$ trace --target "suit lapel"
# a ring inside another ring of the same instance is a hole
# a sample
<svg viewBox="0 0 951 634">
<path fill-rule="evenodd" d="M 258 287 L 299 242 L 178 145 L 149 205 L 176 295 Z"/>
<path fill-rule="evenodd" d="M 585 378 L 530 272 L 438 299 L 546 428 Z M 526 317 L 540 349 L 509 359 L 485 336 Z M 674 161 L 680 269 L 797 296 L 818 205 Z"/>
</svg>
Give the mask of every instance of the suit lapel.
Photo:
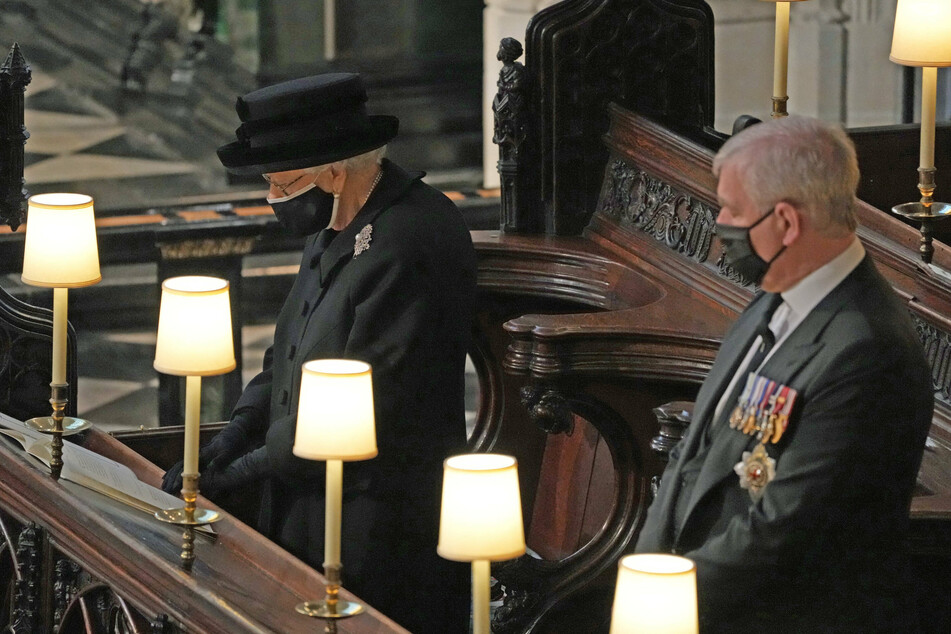
<svg viewBox="0 0 951 634">
<path fill-rule="evenodd" d="M 738 366 L 747 353 L 757 335 L 753 324 L 759 323 L 767 303 L 760 300 L 762 293 L 752 302 L 747 310 L 743 312 L 725 338 L 713 366 L 698 395 L 692 419 L 695 423 L 688 428 L 688 432 L 681 455 L 681 462 L 693 457 L 699 449 L 700 439 L 715 412 L 719 400 L 729 384 Z"/>
<path fill-rule="evenodd" d="M 871 264 L 867 256 L 857 268 L 835 289 L 826 296 L 808 315 L 765 363 L 760 374 L 783 385 L 791 385 L 806 365 L 824 346 L 821 336 L 830 321 L 864 285 Z M 689 521 L 692 513 L 707 494 L 726 478 L 736 478 L 733 467 L 741 459 L 743 451 L 748 450 L 755 442 L 755 438 L 727 428 L 717 432 L 696 482 L 681 526 L 677 527 L 677 537 Z M 731 408 L 734 404 L 726 404 L 725 409 Z"/>
<path fill-rule="evenodd" d="M 756 336 L 755 329 L 752 324 L 758 323 L 762 316 L 762 311 L 766 309 L 766 302 L 759 302 L 759 295 L 740 316 L 725 336 L 711 370 L 703 384 L 697 398 L 692 418 L 694 422 L 688 427 L 686 435 L 682 442 L 682 448 L 673 472 L 665 474 L 664 481 L 654 502 L 657 507 L 658 516 L 663 518 L 662 529 L 663 535 L 657 538 L 665 544 L 671 541 L 678 527 L 673 525 L 676 499 L 678 495 L 690 493 L 680 491 L 679 484 L 681 469 L 698 451 L 707 420 L 712 416 L 719 399 Z"/>
<path fill-rule="evenodd" d="M 341 231 L 320 256 L 319 265 L 321 287 L 325 288 L 341 266 L 353 258 L 355 242 L 358 234 L 373 223 L 380 215 L 392 207 L 394 203 L 402 197 L 415 181 L 422 177 L 423 173 L 409 174 L 388 160 L 383 160 L 383 174 L 378 185 L 362 208 L 346 228 Z M 372 237 L 369 248 L 372 249 Z"/>
</svg>

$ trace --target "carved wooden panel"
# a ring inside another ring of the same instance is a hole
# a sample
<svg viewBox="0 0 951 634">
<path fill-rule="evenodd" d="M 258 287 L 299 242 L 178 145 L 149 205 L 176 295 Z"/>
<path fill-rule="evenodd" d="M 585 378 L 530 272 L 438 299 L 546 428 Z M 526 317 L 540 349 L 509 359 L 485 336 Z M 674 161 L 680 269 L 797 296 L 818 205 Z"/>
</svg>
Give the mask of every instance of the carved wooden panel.
<svg viewBox="0 0 951 634">
<path fill-rule="evenodd" d="M 50 310 L 32 306 L 13 297 L 0 287 L 0 410 L 13 417 L 22 420 L 37 416 L 49 415 L 52 411 L 49 402 L 50 395 L 52 344 L 52 314 Z M 77 391 L 76 338 L 75 331 L 69 326 L 67 336 L 67 379 L 69 387 L 66 415 L 75 416 Z"/>
<path fill-rule="evenodd" d="M 522 158 L 525 168 L 519 176 L 519 186 L 527 196 L 517 212 L 531 216 L 546 233 L 566 235 L 578 234 L 593 214 L 607 154 L 600 137 L 609 128 L 608 103 L 617 102 L 630 109 L 704 135 L 704 129 L 712 126 L 714 96 L 713 15 L 703 0 L 569 0 L 542 11 L 531 20 L 526 36 L 526 67 L 532 115 Z"/>
<path fill-rule="evenodd" d="M 685 255 L 701 264 L 705 262 L 710 254 L 717 212 L 712 207 L 631 165 L 623 160 L 614 159 L 605 171 L 604 186 L 597 210 L 631 230 L 642 231 L 674 251 Z"/>
<path fill-rule="evenodd" d="M 0 597 L 10 597 L 9 609 L 0 609 L 0 629 L 11 634 L 49 632 L 86 632 L 94 634 L 126 634 L 132 632 L 163 634 L 177 634 L 183 631 L 162 615 L 150 620 L 137 611 L 109 586 L 93 578 L 76 563 L 56 550 L 43 529 L 33 522 L 22 524 L 0 510 Z"/>
</svg>

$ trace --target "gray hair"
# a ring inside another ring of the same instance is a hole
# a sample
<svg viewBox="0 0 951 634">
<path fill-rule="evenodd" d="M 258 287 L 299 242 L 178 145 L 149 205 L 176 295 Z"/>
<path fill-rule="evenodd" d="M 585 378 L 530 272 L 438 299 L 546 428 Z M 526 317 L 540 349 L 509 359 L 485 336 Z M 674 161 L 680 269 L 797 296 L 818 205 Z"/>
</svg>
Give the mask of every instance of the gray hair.
<svg viewBox="0 0 951 634">
<path fill-rule="evenodd" d="M 843 230 L 854 231 L 857 225 L 855 210 L 859 171 L 854 145 L 839 125 L 801 116 L 790 117 L 754 125 L 731 137 L 714 158 L 713 171 L 717 178 L 728 163 L 736 168 L 751 201 L 765 213 L 771 206 L 784 201 L 794 205 L 813 221 L 817 230 L 829 234 L 839 234 Z"/>
<path fill-rule="evenodd" d="M 387 149 L 387 145 L 383 146 L 359 155 L 331 163 L 307 168 L 304 171 L 308 173 L 316 174 L 331 166 L 348 171 L 362 171 L 368 169 L 372 166 L 381 164 L 386 155 Z"/>
</svg>

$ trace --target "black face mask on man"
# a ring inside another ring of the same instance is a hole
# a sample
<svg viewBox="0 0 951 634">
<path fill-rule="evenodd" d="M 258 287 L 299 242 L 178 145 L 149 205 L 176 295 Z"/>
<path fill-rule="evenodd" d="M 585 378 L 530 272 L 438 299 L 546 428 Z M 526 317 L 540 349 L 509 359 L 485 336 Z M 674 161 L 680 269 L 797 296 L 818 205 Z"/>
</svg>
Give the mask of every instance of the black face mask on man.
<svg viewBox="0 0 951 634">
<path fill-rule="evenodd" d="M 313 182 L 297 191 L 284 197 L 267 199 L 281 225 L 291 234 L 297 236 L 306 236 L 332 226 L 336 219 L 340 196 L 325 192 L 319 188 Z"/>
<path fill-rule="evenodd" d="M 751 225 L 747 227 L 740 227 L 716 223 L 716 232 L 723 247 L 725 263 L 736 273 L 742 283 L 759 285 L 771 265 L 785 249 L 785 244 L 770 261 L 766 261 L 755 252 L 750 235 L 751 230 L 761 223 L 775 211 L 775 207 Z"/>
</svg>

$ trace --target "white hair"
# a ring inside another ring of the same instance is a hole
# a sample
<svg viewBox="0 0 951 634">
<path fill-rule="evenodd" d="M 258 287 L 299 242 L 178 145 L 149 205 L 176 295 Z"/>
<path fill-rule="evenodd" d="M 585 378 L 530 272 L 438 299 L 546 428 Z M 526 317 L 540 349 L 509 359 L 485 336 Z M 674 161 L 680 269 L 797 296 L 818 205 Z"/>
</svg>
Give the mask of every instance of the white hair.
<svg viewBox="0 0 951 634">
<path fill-rule="evenodd" d="M 788 117 L 754 125 L 731 137 L 718 152 L 713 163 L 713 173 L 718 177 L 727 164 L 735 168 L 751 201 L 765 213 L 778 202 L 787 202 L 797 207 L 815 223 L 816 229 L 825 233 L 838 234 L 845 230 L 854 231 L 857 225 L 855 210 L 859 171 L 854 145 L 840 126 L 801 116 Z"/>
<path fill-rule="evenodd" d="M 387 152 L 387 145 L 383 146 L 359 155 L 331 163 L 307 168 L 303 171 L 307 173 L 316 174 L 332 166 L 349 172 L 357 172 L 366 170 L 375 165 L 380 165 Z"/>
</svg>

